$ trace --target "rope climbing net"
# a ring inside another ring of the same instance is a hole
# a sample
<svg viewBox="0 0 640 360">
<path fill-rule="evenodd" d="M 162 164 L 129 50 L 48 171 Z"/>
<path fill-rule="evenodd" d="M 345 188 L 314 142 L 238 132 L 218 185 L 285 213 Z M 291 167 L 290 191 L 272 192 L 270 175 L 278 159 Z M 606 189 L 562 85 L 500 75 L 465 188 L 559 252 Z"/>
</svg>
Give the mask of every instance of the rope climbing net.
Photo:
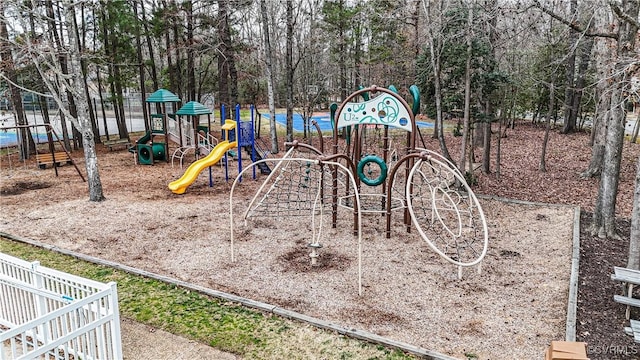
<svg viewBox="0 0 640 360">
<path fill-rule="evenodd" d="M 308 216 L 312 211 L 317 212 L 323 209 L 328 209 L 332 206 L 333 196 L 332 188 L 334 172 L 336 176 L 337 191 L 341 194 L 349 193 L 354 194 L 353 187 L 345 186 L 349 179 L 344 169 L 331 163 L 324 163 L 310 158 L 309 154 L 292 148 L 282 159 L 269 159 L 264 161 L 276 162 L 274 169 L 268 178 L 263 183 L 251 201 L 244 215 L 245 219 L 253 217 L 276 217 L 280 218 L 292 216 Z"/>
<path fill-rule="evenodd" d="M 354 231 L 357 235 L 358 281 L 358 292 L 362 294 L 362 241 L 360 199 L 356 187 L 356 182 L 353 176 L 344 165 L 338 162 L 315 160 L 308 157 L 296 157 L 295 148 L 291 148 L 282 159 L 265 159 L 255 162 L 253 165 L 263 162 L 275 162 L 272 172 L 263 183 L 247 206 L 243 216 L 245 223 L 249 218 L 270 217 L 276 217 L 281 219 L 307 216 L 312 230 L 310 247 L 314 248 L 313 255 L 317 257 L 315 249 L 321 246 L 319 242 L 323 237 L 324 229 L 331 224 L 331 216 L 335 216 L 333 207 L 337 205 L 335 198 L 337 193 L 329 190 L 334 188 L 344 194 L 351 190 L 353 194 L 355 212 L 357 219 L 357 227 Z M 234 238 L 234 193 L 239 177 L 252 166 L 249 166 L 238 175 L 231 188 L 230 198 L 231 261 L 235 261 Z M 324 184 L 333 184 L 328 186 Z"/>
</svg>

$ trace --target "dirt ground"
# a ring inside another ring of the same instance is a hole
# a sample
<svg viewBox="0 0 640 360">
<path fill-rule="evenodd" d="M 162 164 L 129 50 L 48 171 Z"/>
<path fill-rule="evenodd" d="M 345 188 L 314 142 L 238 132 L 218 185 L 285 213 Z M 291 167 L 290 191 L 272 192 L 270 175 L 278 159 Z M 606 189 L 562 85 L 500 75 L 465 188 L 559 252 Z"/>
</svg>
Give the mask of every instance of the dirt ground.
<svg viewBox="0 0 640 360">
<path fill-rule="evenodd" d="M 415 232 L 406 233 L 401 225 L 393 225 L 391 240 L 384 237 L 384 223 L 374 214 L 363 218 L 363 296 L 358 296 L 356 239 L 351 233 L 351 217 L 348 212 L 340 216 L 337 229 L 329 229 L 320 241 L 323 245 L 317 266 L 310 266 L 308 243 L 311 239 L 311 224 L 291 217 L 264 217 L 253 221 L 247 226 L 236 223 L 238 234 L 234 247 L 236 262 L 230 260 L 229 201 L 231 182 L 226 182 L 222 168 L 213 168 L 213 187 L 209 187 L 208 174 L 205 170 L 184 195 L 174 195 L 166 185 L 180 176 L 184 170 L 166 163 L 149 166 L 134 165 L 133 155 L 125 150 L 109 152 L 98 145 L 100 172 L 106 198 L 104 202 L 88 202 L 87 187 L 70 165 L 62 166 L 57 178 L 52 169 L 40 170 L 32 163 L 8 162 L 2 158 L 0 177 L 1 231 L 117 262 L 204 286 L 276 305 L 349 327 L 366 330 L 387 337 L 460 358 L 471 354 L 483 359 L 540 359 L 549 341 L 564 339 L 574 210 L 568 207 L 517 205 L 494 200 L 480 200 L 488 222 L 489 248 L 480 273 L 473 269 L 465 269 L 461 280 L 457 280 L 457 269 L 436 255 Z M 259 175 L 257 182 L 246 177 L 232 200 L 237 211 L 247 204 L 264 178 Z M 80 151 L 73 154 L 84 173 Z"/>
</svg>

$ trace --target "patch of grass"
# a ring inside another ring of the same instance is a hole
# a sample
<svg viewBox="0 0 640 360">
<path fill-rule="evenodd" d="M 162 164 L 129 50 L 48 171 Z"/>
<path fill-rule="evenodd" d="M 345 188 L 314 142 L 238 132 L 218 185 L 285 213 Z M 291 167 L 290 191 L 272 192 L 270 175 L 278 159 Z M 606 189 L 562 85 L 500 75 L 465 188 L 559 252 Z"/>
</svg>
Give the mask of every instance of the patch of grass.
<svg viewBox="0 0 640 360">
<path fill-rule="evenodd" d="M 234 303 L 212 297 L 157 280 L 135 275 L 105 266 L 98 265 L 65 255 L 0 237 L 0 252 L 29 261 L 38 261 L 44 266 L 102 282 L 117 282 L 120 311 L 121 316 L 189 338 L 227 352 L 231 352 L 249 358 L 274 359 L 297 359 L 320 358 L 345 359 L 413 359 L 400 351 L 346 337 L 301 323 L 246 308 Z"/>
</svg>

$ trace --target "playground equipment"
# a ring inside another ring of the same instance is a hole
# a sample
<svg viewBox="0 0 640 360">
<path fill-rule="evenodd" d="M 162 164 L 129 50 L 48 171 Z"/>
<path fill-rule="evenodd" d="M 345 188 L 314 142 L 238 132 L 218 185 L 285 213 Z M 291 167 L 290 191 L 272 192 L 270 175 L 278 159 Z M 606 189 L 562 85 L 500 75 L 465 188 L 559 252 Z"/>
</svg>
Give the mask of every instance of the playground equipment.
<svg viewBox="0 0 640 360">
<path fill-rule="evenodd" d="M 179 143 L 179 147 L 172 153 L 172 166 L 175 159 L 179 159 L 180 167 L 183 164 L 184 156 L 193 151 L 196 161 L 202 156 L 209 154 L 212 149 L 219 141 L 210 134 L 211 124 L 211 117 L 212 111 L 198 102 L 194 101 L 190 101 L 179 109 L 176 113 L 176 124 L 175 128 L 177 131 L 176 137 Z M 200 125 L 200 115 L 207 115 L 207 125 Z M 186 124 L 183 124 L 182 119 L 184 115 L 187 119 Z M 170 134 L 174 132 L 170 130 Z"/>
<path fill-rule="evenodd" d="M 237 141 L 229 141 L 230 134 L 237 131 L 236 122 L 232 120 L 226 120 L 225 125 L 221 126 L 227 135 L 227 138 L 216 145 L 210 153 L 205 157 L 192 163 L 187 169 L 181 178 L 175 181 L 171 182 L 168 186 L 171 191 L 176 194 L 183 194 L 188 186 L 190 186 L 197 178 L 203 169 L 213 166 L 225 156 L 229 150 L 237 147 Z"/>
<path fill-rule="evenodd" d="M 409 89 L 414 101 L 412 107 L 393 90 L 373 86 L 353 92 L 339 107 L 334 104 L 331 108 L 334 127 L 330 154 L 325 154 L 323 140 L 320 136 L 320 148 L 296 142 L 285 144 L 291 148 L 282 158 L 262 160 L 258 162 L 274 162 L 273 170 L 248 204 L 243 214 L 243 219 L 268 216 L 281 218 L 307 216 L 313 226 L 310 259 L 314 263 L 322 246 L 318 240 L 322 238 L 323 224 L 336 228 L 339 220 L 347 217 L 337 215 L 341 208 L 353 214 L 353 234 L 358 236 L 358 289 L 362 293 L 362 214 L 383 214 L 386 221 L 385 236 L 391 238 L 393 214 L 402 214 L 402 223 L 406 232 L 411 232 L 412 225 L 430 248 L 444 259 L 458 267 L 458 277 L 462 277 L 462 267 L 479 265 L 487 252 L 488 238 L 486 221 L 480 204 L 458 169 L 437 153 L 416 146 L 418 130 L 414 118 L 419 109 L 419 91 L 414 85 Z M 230 210 L 231 254 L 234 261 L 234 213 Z M 230 192 L 230 203 L 233 204 L 235 181 Z M 344 140 L 337 135 L 341 129 L 344 133 Z"/>
<path fill-rule="evenodd" d="M 238 153 L 233 153 L 232 150 L 236 148 L 243 148 L 249 155 L 254 163 L 260 159 L 262 159 L 256 147 L 254 133 L 254 105 L 250 106 L 250 121 L 242 121 L 240 118 L 240 105 L 236 105 L 235 120 L 226 119 L 221 127 L 223 141 L 219 142 L 214 137 L 213 139 L 200 136 L 197 146 L 197 152 L 211 151 L 202 159 L 196 161 L 189 166 L 181 178 L 169 184 L 170 190 L 177 194 L 183 194 L 188 186 L 191 185 L 205 168 L 210 167 L 221 161 L 225 169 L 225 177 L 228 182 L 229 176 L 228 166 L 231 156 L 237 156 L 238 172 L 242 172 L 242 156 Z M 259 164 L 252 167 L 254 180 L 256 176 L 255 168 L 257 165 L 263 175 L 272 172 L 266 164 Z M 226 118 L 226 109 L 224 105 L 221 106 L 221 119 Z M 209 151 L 203 143 L 208 145 L 214 142 L 218 143 Z M 212 186 L 212 177 L 210 171 L 210 186 Z M 176 149 L 174 156 L 179 153 Z M 206 129 L 199 129 L 203 132 Z"/>
<path fill-rule="evenodd" d="M 262 175 L 266 175 L 270 174 L 271 170 L 267 164 L 259 161 L 268 154 L 268 151 L 263 150 L 256 142 L 255 131 L 255 106 L 250 104 L 250 117 L 249 121 L 240 121 L 240 112 L 241 108 L 238 103 L 235 107 L 235 117 L 239 130 L 238 147 L 244 149 L 252 161 L 255 165 L 251 166 L 253 170 L 253 178 L 256 179 L 255 167 L 257 166 L 260 170 Z M 226 108 L 223 103 L 221 107 L 221 119 L 226 118 Z M 240 155 L 238 155 L 238 171 L 242 172 L 242 159 Z M 228 180 L 228 175 L 226 175 L 226 179 Z"/>
<path fill-rule="evenodd" d="M 176 103 L 182 101 L 176 95 L 169 91 L 164 89 L 159 89 L 148 97 L 146 100 L 150 115 L 149 121 L 144 128 L 148 129 L 145 135 L 136 141 L 135 147 L 131 150 L 135 152 L 138 164 L 151 165 L 157 161 L 168 161 L 168 140 L 169 140 L 167 115 L 166 103 Z M 158 104 L 161 109 L 161 113 L 151 113 L 151 104 Z M 157 137 L 162 137 L 164 141 L 158 141 Z"/>
<path fill-rule="evenodd" d="M 50 124 L 36 124 L 34 125 L 19 125 L 4 127 L 0 127 L 0 132 L 6 132 L 9 130 L 16 130 L 16 136 L 18 140 L 18 146 L 27 146 L 26 144 L 22 144 L 20 132 L 33 128 L 44 127 L 46 132 L 48 148 L 48 152 L 36 153 L 36 163 L 40 169 L 45 169 L 47 165 L 52 165 L 57 178 L 58 175 L 58 168 L 64 163 L 72 164 L 83 181 L 86 181 L 82 173 L 54 129 Z M 60 151 L 56 151 L 54 140 L 60 146 Z"/>
</svg>

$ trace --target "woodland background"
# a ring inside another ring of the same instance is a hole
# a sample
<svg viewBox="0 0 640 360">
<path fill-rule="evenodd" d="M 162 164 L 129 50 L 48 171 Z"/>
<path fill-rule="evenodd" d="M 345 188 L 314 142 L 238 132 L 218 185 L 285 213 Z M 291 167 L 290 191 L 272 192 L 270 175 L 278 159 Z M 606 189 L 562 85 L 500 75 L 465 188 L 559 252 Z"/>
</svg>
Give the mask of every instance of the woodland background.
<svg viewBox="0 0 640 360">
<path fill-rule="evenodd" d="M 598 194 L 595 200 L 592 233 L 602 238 L 620 238 L 615 226 L 617 198 L 625 123 L 637 119 L 639 1 L 537 0 L 406 0 L 400 1 L 378 0 L 212 0 L 16 1 L 0 2 L 1 103 L 14 117 L 17 125 L 27 124 L 26 108 L 39 109 L 45 122 L 61 124 L 66 149 L 83 149 L 90 201 L 104 200 L 95 145 L 103 140 L 97 125 L 107 109 L 115 111 L 119 138 L 130 138 L 123 98 L 135 93 L 143 104 L 147 94 L 166 87 L 185 101 L 213 102 L 213 106 L 254 103 L 267 105 L 272 119 L 277 108 L 284 107 L 288 118 L 284 140 L 293 140 L 292 115 L 295 110 L 306 119 L 364 85 L 394 85 L 404 97 L 413 83 L 421 90 L 422 113 L 433 120 L 440 152 L 456 164 L 472 184 L 476 180 L 470 167 L 479 162 L 482 174 L 501 173 L 500 135 L 493 155 L 492 131 L 501 135 L 521 117 L 547 127 L 537 154 L 539 172 L 544 173 L 548 165 L 547 142 L 553 124 L 565 135 L 581 130 L 590 131 L 591 160 L 580 176 L 599 178 Z M 628 267 L 640 268 L 640 179 L 634 193 Z M 456 158 L 452 158 L 444 133 L 444 120 L 458 118 L 454 131 L 462 138 Z M 271 154 L 279 153 L 283 135 L 272 121 L 270 125 Z M 36 152 L 36 145 L 24 134 L 19 149 L 24 159 Z M 142 107 L 146 126 L 149 122 L 148 108 Z M 637 125 L 629 138 L 634 144 L 638 133 Z"/>
</svg>

